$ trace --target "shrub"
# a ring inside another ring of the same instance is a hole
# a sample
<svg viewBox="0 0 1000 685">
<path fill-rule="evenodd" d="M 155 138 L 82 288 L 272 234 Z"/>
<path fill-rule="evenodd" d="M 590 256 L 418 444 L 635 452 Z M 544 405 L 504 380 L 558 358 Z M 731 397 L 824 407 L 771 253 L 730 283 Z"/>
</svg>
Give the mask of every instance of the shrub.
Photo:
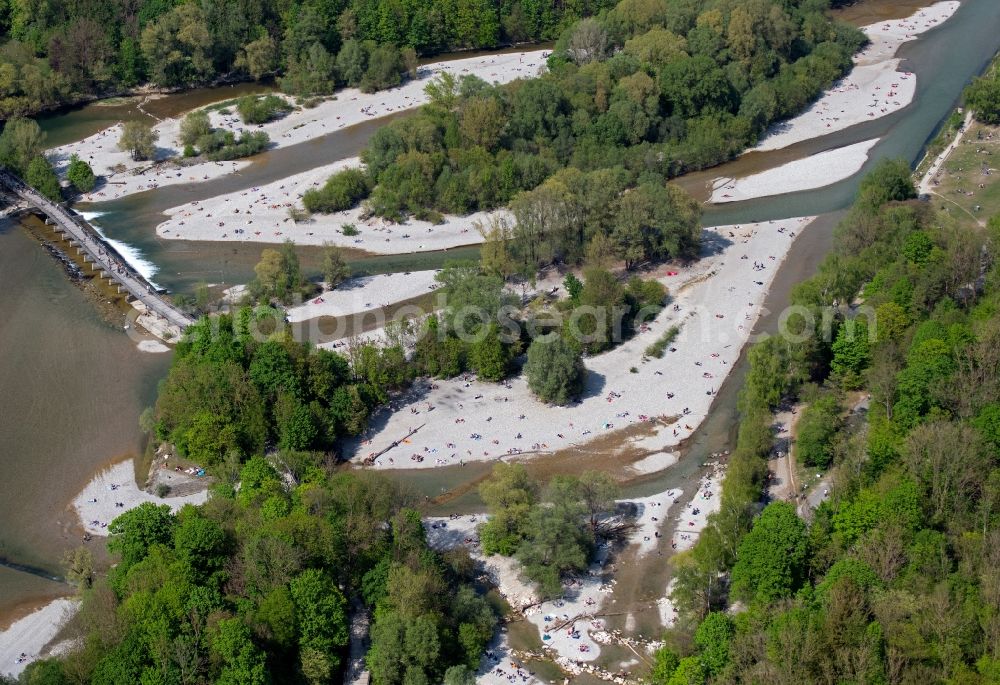
<svg viewBox="0 0 1000 685">
<path fill-rule="evenodd" d="M 244 134 L 236 141 L 232 141 L 232 135 L 229 131 L 228 142 L 209 153 L 205 155 L 210 161 L 224 161 L 242 158 L 254 155 L 266 149 L 270 141 L 266 133 L 258 131 Z"/>
<path fill-rule="evenodd" d="M 667 348 L 677 337 L 681 328 L 675 325 L 671 327 L 660 336 L 657 341 L 648 346 L 645 351 L 646 355 L 651 357 L 662 358 Z"/>
<path fill-rule="evenodd" d="M 96 186 L 96 179 L 92 169 L 88 163 L 82 160 L 74 153 L 71 158 L 67 173 L 67 178 L 71 184 L 81 192 L 89 192 Z"/>
<path fill-rule="evenodd" d="M 276 95 L 257 96 L 249 95 L 240 98 L 237 102 L 237 109 L 244 122 L 248 124 L 261 124 L 271 121 L 280 115 L 293 109 L 292 105 L 283 98 Z"/>
<path fill-rule="evenodd" d="M 352 207 L 360 200 L 366 197 L 371 189 L 367 174 L 362 169 L 346 169 L 331 176 L 321 188 L 315 188 L 306 191 L 303 197 L 303 204 L 308 211 L 318 213 L 329 213 L 346 210 Z"/>
<path fill-rule="evenodd" d="M 530 389 L 541 401 L 559 405 L 567 404 L 578 398 L 582 391 L 585 372 L 580 351 L 561 337 L 555 338 L 536 338 L 528 349 L 525 371 Z"/>
</svg>

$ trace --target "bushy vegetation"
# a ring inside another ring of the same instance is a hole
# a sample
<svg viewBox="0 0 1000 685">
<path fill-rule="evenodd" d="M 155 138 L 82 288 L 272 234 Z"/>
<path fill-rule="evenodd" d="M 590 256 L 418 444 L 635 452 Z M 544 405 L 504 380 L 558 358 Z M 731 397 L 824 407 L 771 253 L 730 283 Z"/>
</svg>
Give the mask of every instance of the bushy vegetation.
<svg viewBox="0 0 1000 685">
<path fill-rule="evenodd" d="M 118 144 L 119 150 L 129 153 L 134 161 L 147 160 L 153 159 L 156 149 L 156 143 L 158 139 L 158 133 L 148 124 L 136 121 L 125 122 Z"/>
<path fill-rule="evenodd" d="M 249 157 L 264 151 L 270 143 L 269 135 L 264 131 L 243 132 L 238 139 L 229 131 L 220 132 L 216 131 L 209 137 L 199 141 L 200 152 L 212 161 L 224 161 Z"/>
<path fill-rule="evenodd" d="M 0 163 L 9 168 L 19 175 L 24 176 L 32 160 L 43 153 L 45 146 L 45 134 L 34 120 L 22 118 L 13 118 L 5 122 L 0 138 Z"/>
<path fill-rule="evenodd" d="M 770 682 L 993 682 L 996 669 L 992 638 L 1000 611 L 992 591 L 997 579 L 998 424 L 996 402 L 1000 372 L 996 246 L 1000 224 L 995 218 L 986 231 L 961 227 L 946 214 L 907 199 L 913 192 L 906 166 L 886 163 L 869 178 L 853 210 L 837 229 L 835 248 L 814 277 L 795 288 L 792 301 L 809 309 L 852 300 L 861 292 L 868 313 L 851 338 L 841 318 L 830 336 L 813 336 L 801 343 L 774 336 L 750 349 L 750 370 L 742 393 L 739 438 L 723 485 L 722 504 L 692 550 L 674 559 L 675 602 L 682 612 L 681 632 L 694 634 L 694 640 L 676 639 L 656 660 L 665 666 L 656 682 L 673 682 L 685 668 L 712 682 L 763 680 Z M 811 403 L 801 421 L 799 453 L 806 461 L 836 469 L 831 498 L 820 506 L 809 526 L 799 519 L 792 504 L 776 502 L 757 512 L 772 443 L 771 411 L 783 398 L 794 397 L 808 380 L 826 386 L 820 394 L 802 392 Z M 865 421 L 841 422 L 836 393 L 855 387 L 870 391 L 872 398 Z M 732 617 L 719 613 L 735 598 L 749 609 Z"/>
<path fill-rule="evenodd" d="M 43 155 L 45 135 L 34 120 L 20 118 L 14 118 L 5 122 L 0 138 L 0 164 L 7 168 L 52 201 L 61 202 L 61 188 L 57 177 L 50 163 Z"/>
<path fill-rule="evenodd" d="M 388 4 L 374 0 L 346 0 L 330 3 L 262 3 L 237 6 L 218 0 L 195 3 L 154 3 L 79 5 L 60 1 L 41 8 L 30 5 L 12 5 L 0 24 L 0 68 L 5 86 L 0 94 L 0 118 L 29 114 L 95 94 L 111 92 L 149 82 L 160 87 L 186 87 L 232 76 L 261 80 L 280 74 L 280 84 L 292 93 L 330 93 L 336 85 L 351 84 L 374 90 L 398 84 L 402 74 L 415 70 L 416 56 L 466 48 L 493 48 L 505 43 L 552 39 L 574 20 L 611 5 L 607 0 L 588 0 L 558 5 L 529 0 L 493 4 L 475 0 L 423 0 L 414 3 Z"/>
<path fill-rule="evenodd" d="M 626 0 L 599 18 L 580 21 L 563 31 L 545 75 L 496 87 L 470 76 L 458 80 L 445 73 L 427 88 L 432 101 L 412 117 L 390 124 L 373 137 L 362 156 L 375 184 L 369 203 L 373 213 L 392 219 L 449 212 L 459 214 L 511 204 L 524 231 L 566 232 L 540 259 L 581 252 L 596 233 L 613 235 L 627 261 L 658 255 L 682 256 L 693 246 L 679 225 L 693 209 L 663 182 L 681 173 L 720 163 L 752 144 L 771 122 L 794 114 L 851 66 L 850 56 L 863 40 L 859 31 L 831 23 L 823 14 L 824 2 L 780 3 L 766 0 L 752 4 L 700 1 L 659 4 Z M 567 176 L 552 175 L 567 168 Z"/>
<path fill-rule="evenodd" d="M 96 183 L 96 179 L 92 169 L 88 163 L 74 154 L 71 156 L 70 163 L 67 170 L 67 179 L 78 191 L 86 193 L 94 189 Z"/>
<path fill-rule="evenodd" d="M 402 388 L 413 376 L 400 346 L 354 345 L 350 358 L 293 341 L 287 332 L 273 332 L 282 319 L 277 310 L 259 307 L 239 309 L 235 314 L 203 319 L 191 327 L 178 345 L 170 371 L 161 385 L 154 413 L 155 438 L 172 443 L 185 456 L 204 465 L 235 464 L 271 448 L 332 451 L 338 439 L 362 433 L 373 409 L 387 400 L 389 392 Z"/>
<path fill-rule="evenodd" d="M 200 154 L 213 161 L 224 161 L 251 156 L 265 150 L 271 142 L 266 132 L 260 131 L 243 132 L 238 139 L 232 131 L 221 129 L 216 129 L 211 126 L 208 112 L 203 109 L 189 112 L 182 121 L 179 140 L 184 146 L 184 157 L 192 157 Z M 272 108 L 264 105 L 259 111 L 253 103 L 247 106 L 254 112 L 264 112 Z M 282 105 L 287 105 L 283 99 L 272 96 Z M 248 98 L 240 98 L 241 103 Z M 251 96 L 250 100 L 257 101 Z"/>
<path fill-rule="evenodd" d="M 429 316 L 417 337 L 413 360 L 419 373 L 439 377 L 450 377 L 472 370 L 481 378 L 497 381 L 509 376 L 515 359 L 528 346 L 527 372 L 529 384 L 542 401 L 563 404 L 575 398 L 582 389 L 583 374 L 581 353 L 596 354 L 607 350 L 631 336 L 643 320 L 654 317 L 660 311 L 666 293 L 661 283 L 634 278 L 624 285 L 610 272 L 597 268 L 587 269 L 577 297 L 559 301 L 554 306 L 531 307 L 523 313 L 515 298 L 505 291 L 503 278 L 477 265 L 453 263 L 435 277 L 443 286 L 440 290 L 445 306 L 441 314 Z M 536 339 L 547 334 L 546 341 Z"/>
<path fill-rule="evenodd" d="M 40 155 L 33 158 L 29 164 L 24 176 L 24 181 L 49 199 L 55 202 L 61 201 L 61 188 L 57 177 L 51 165 L 45 157 Z"/>
<path fill-rule="evenodd" d="M 495 466 L 491 477 L 480 485 L 480 495 L 489 510 L 490 519 L 479 528 L 483 553 L 517 557 L 522 564 L 525 577 L 537 584 L 543 597 L 552 598 L 562 594 L 562 581 L 568 577 L 585 571 L 598 541 L 606 531 L 601 526 L 606 515 L 614 511 L 617 486 L 607 474 L 589 471 L 577 476 L 555 476 L 543 490 L 521 464 L 499 464 Z"/>
<path fill-rule="evenodd" d="M 283 98 L 276 95 L 255 96 L 250 95 L 239 98 L 236 106 L 242 120 L 248 124 L 261 124 L 266 123 L 293 109 L 292 105 Z"/>
<path fill-rule="evenodd" d="M 674 324 L 666 331 L 653 343 L 646 348 L 645 353 L 649 357 L 662 358 L 668 348 L 676 339 L 680 333 L 680 327 Z"/>
<path fill-rule="evenodd" d="M 368 475 L 335 474 L 311 453 L 283 452 L 276 458 L 284 473 L 258 454 L 220 480 L 209 503 L 172 514 L 167 506 L 147 503 L 118 517 L 109 527 L 108 549 L 118 561 L 106 576 L 76 575 L 83 599 L 78 621 L 84 637 L 67 655 L 30 664 L 21 681 L 30 683 L 116 685 L 124 683 L 193 682 L 247 685 L 274 683 L 327 683 L 339 681 L 348 655 L 349 611 L 365 611 L 373 615 L 367 663 L 374 685 L 441 681 L 449 668 L 474 666 L 495 630 L 496 614 L 471 586 L 471 560 L 460 552 L 440 555 L 428 548 L 419 514 L 406 506 L 413 498 L 387 481 Z"/>
<path fill-rule="evenodd" d="M 369 180 L 366 173 L 360 169 L 351 168 L 339 172 L 331 176 L 321 188 L 309 188 L 304 194 L 302 199 L 304 207 L 310 212 L 321 213 L 329 213 L 346 210 L 356 205 L 359 200 L 367 196 L 370 189 Z"/>
<path fill-rule="evenodd" d="M 529 388 L 543 402 L 559 405 L 565 405 L 578 398 L 583 389 L 586 372 L 582 360 L 580 347 L 572 344 L 557 333 L 549 337 L 540 337 L 531 342 L 528 348 L 525 372 Z"/>
<path fill-rule="evenodd" d="M 973 83 L 965 89 L 964 98 L 966 104 L 972 111 L 976 119 L 983 123 L 993 125 L 1000 124 L 1000 69 L 995 63 L 982 77 L 974 79 Z"/>
</svg>

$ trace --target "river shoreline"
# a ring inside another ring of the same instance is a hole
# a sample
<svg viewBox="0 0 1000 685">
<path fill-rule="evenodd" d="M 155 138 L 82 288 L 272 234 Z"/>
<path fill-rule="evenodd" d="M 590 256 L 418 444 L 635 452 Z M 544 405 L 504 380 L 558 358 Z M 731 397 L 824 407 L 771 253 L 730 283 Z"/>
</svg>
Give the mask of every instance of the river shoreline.
<svg viewBox="0 0 1000 685">
<path fill-rule="evenodd" d="M 783 271 L 784 271 L 790 267 L 787 266 L 785 267 L 784 267 Z M 673 468 L 677 468 L 675 467 L 670 467 Z"/>
</svg>

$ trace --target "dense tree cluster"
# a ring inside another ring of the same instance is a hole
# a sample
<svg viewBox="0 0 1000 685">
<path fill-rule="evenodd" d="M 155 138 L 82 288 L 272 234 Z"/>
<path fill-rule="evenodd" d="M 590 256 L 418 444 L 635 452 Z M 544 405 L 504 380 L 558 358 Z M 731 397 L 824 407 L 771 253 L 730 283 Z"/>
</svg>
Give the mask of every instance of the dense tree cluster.
<svg viewBox="0 0 1000 685">
<path fill-rule="evenodd" d="M 251 95 L 238 98 L 236 107 L 243 121 L 248 124 L 262 124 L 273 120 L 293 109 L 292 105 L 285 99 L 276 95 L 255 96 Z"/>
<path fill-rule="evenodd" d="M 441 377 L 451 377 L 466 371 L 473 371 L 482 379 L 498 381 L 508 376 L 514 368 L 515 359 L 527 348 L 528 354 L 525 369 L 531 388 L 542 401 L 564 404 L 576 398 L 582 389 L 584 374 L 581 359 L 582 353 L 596 354 L 607 350 L 633 335 L 643 320 L 654 318 L 661 311 L 667 292 L 659 282 L 633 278 L 624 284 L 611 272 L 598 268 L 588 268 L 576 294 L 548 305 L 543 299 L 525 309 L 506 289 L 502 278 L 479 265 L 461 263 L 447 266 L 436 277 L 443 287 L 439 291 L 444 307 L 441 312 L 428 318 L 417 335 L 413 360 L 416 373 Z"/>
<path fill-rule="evenodd" d="M 79 191 L 85 193 L 90 192 L 96 186 L 96 178 L 92 169 L 86 161 L 82 160 L 76 154 L 72 154 L 67 170 L 67 180 Z"/>
<path fill-rule="evenodd" d="M 21 679 L 25 683 L 116 685 L 127 683 L 217 683 L 225 685 L 320 684 L 340 681 L 348 654 L 350 611 L 373 614 L 368 662 L 374 685 L 441 682 L 448 671 L 463 673 L 476 664 L 496 626 L 495 613 L 470 585 L 472 565 L 467 554 L 439 554 L 428 548 L 419 514 L 405 506 L 412 498 L 385 480 L 366 475 L 332 474 L 311 453 L 281 453 L 282 475 L 259 455 L 219 483 L 207 504 L 171 514 L 168 507 L 147 503 L 118 517 L 109 527 L 108 548 L 119 562 L 106 575 L 81 582 L 82 605 L 77 623 L 84 637 L 68 655 L 31 664 Z"/>
<path fill-rule="evenodd" d="M 566 25 L 611 4 L 602 0 L 576 0 L 555 5 L 534 0 L 506 0 L 500 4 L 477 0 L 420 0 L 408 3 L 356 0 L 235 3 L 216 0 L 194 3 L 175 3 L 150 0 L 128 3 L 52 1 L 40 4 L 21 0 L 11 0 L 0 14 L 0 118 L 28 114 L 54 105 L 147 82 L 166 87 L 188 86 L 221 78 L 267 78 L 279 72 L 282 86 L 294 93 L 330 93 L 337 84 L 358 85 L 371 91 L 398 83 L 402 74 L 414 70 L 417 56 L 464 48 L 493 48 L 504 43 L 555 38 Z"/>
<path fill-rule="evenodd" d="M 337 438 L 359 434 L 366 426 L 371 409 L 386 399 L 389 391 L 403 385 L 405 361 L 399 348 L 358 347 L 351 360 L 330 351 L 314 350 L 280 332 L 266 335 L 281 319 L 275 310 L 261 307 L 240 309 L 235 315 L 201 319 L 178 345 L 170 371 L 161 385 L 155 413 L 156 438 L 172 442 L 182 454 L 202 464 L 237 463 L 270 447 L 297 450 L 330 450 Z"/>
<path fill-rule="evenodd" d="M 541 249 L 531 243 L 524 249 L 541 259 L 578 256 L 595 234 L 609 235 L 628 260 L 683 255 L 695 242 L 685 226 L 695 207 L 664 181 L 684 172 L 717 164 L 751 145 L 770 123 L 794 114 L 852 65 L 850 57 L 863 40 L 860 32 L 827 20 L 824 1 L 793 2 L 708 0 L 660 3 L 643 0 L 625 0 L 599 18 L 587 18 L 564 30 L 543 76 L 494 87 L 470 75 L 458 80 L 446 73 L 427 88 L 432 101 L 412 117 L 391 123 L 372 138 L 363 155 L 374 188 L 367 203 L 374 214 L 398 220 L 408 215 L 434 220 L 442 213 L 460 214 L 512 204 L 523 232 L 550 231 L 550 242 Z"/>
<path fill-rule="evenodd" d="M 44 149 L 45 134 L 34 120 L 21 118 L 12 118 L 5 122 L 3 130 L 0 134 L 0 164 L 9 169 L 49 199 L 57 202 L 61 200 L 61 193 L 59 181 L 50 163 L 43 155 Z M 81 175 L 80 163 L 77 159 L 77 180 L 86 181 Z M 93 176 L 92 171 L 90 177 L 92 188 Z"/>
<path fill-rule="evenodd" d="M 722 506 L 691 551 L 676 557 L 674 600 L 685 618 L 679 631 L 694 637 L 675 640 L 657 657 L 656 683 L 692 682 L 685 674 L 695 673 L 697 682 L 996 682 L 995 644 L 1000 624 L 997 559 L 1000 468 L 1000 333 L 996 251 L 1000 222 L 995 217 L 985 231 L 960 227 L 947 215 L 915 201 L 906 165 L 885 163 L 866 181 L 853 210 L 837 229 L 835 249 L 822 264 L 818 274 L 795 289 L 792 301 L 808 309 L 850 300 L 862 292 L 867 311 L 855 322 L 838 319 L 831 336 L 813 336 L 803 343 L 774 337 L 751 348 L 738 443 L 723 485 Z M 809 526 L 799 518 L 792 503 L 774 502 L 756 515 L 772 443 L 771 410 L 783 399 L 797 394 L 810 404 L 801 419 L 797 454 L 805 462 L 838 469 L 831 498 L 820 506 Z M 864 421 L 841 421 L 843 390 L 867 388 L 872 400 Z M 750 609 L 732 616 L 719 613 L 733 599 Z"/>
<path fill-rule="evenodd" d="M 491 518 L 479 528 L 483 553 L 516 556 L 521 563 L 525 577 L 538 584 L 542 596 L 550 598 L 562 594 L 562 582 L 567 576 L 585 571 L 599 538 L 606 537 L 608 531 L 601 525 L 616 508 L 617 486 L 608 474 L 590 471 L 577 476 L 555 476 L 542 490 L 521 464 L 500 464 L 495 465 L 492 477 L 480 485 L 480 495 L 488 509 Z"/>
<path fill-rule="evenodd" d="M 974 79 L 973 83 L 967 88 L 964 94 L 966 105 L 971 108 L 976 119 L 981 122 L 992 125 L 1000 124 L 1000 69 L 994 64 L 988 72 L 981 77 Z"/>
<path fill-rule="evenodd" d="M 268 147 L 270 140 L 265 131 L 249 131 L 241 133 L 239 138 L 230 130 L 212 128 L 210 122 L 208 112 L 202 109 L 189 112 L 181 122 L 180 141 L 184 146 L 184 157 L 203 155 L 208 159 L 214 161 L 225 161 L 254 155 Z M 241 115 L 247 123 L 263 123 L 292 108 L 283 98 L 276 96 L 257 98 L 251 96 L 239 100 L 237 105 Z M 123 140 L 130 127 L 143 126 L 135 122 L 127 122 Z"/>
</svg>

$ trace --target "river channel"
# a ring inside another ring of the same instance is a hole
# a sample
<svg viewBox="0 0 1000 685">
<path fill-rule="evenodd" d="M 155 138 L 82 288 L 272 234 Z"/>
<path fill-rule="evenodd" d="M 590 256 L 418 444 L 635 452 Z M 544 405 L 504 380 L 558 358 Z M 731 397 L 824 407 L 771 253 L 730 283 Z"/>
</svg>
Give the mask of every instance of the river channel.
<svg viewBox="0 0 1000 685">
<path fill-rule="evenodd" d="M 93 305 L 66 277 L 61 268 L 25 231 L 10 222 L 0 224 L 0 289 L 17 296 L 0 298 L 0 348 L 4 353 L 0 371 L 0 469 L 0 559 L 56 574 L 61 551 L 79 542 L 67 504 L 100 464 L 135 453 L 141 448 L 137 417 L 154 398 L 156 382 L 165 374 L 170 355 L 141 354 L 121 331 L 103 322 Z M 971 77 L 979 73 L 1000 46 L 1000 16 L 994 0 L 966 0 L 949 22 L 900 49 L 902 68 L 918 74 L 915 103 L 893 115 L 799 145 L 763 160 L 743 159 L 710 171 L 705 177 L 729 176 L 750 164 L 760 166 L 867 139 L 881 137 L 863 171 L 849 179 L 819 190 L 743 202 L 706 211 L 705 224 L 713 225 L 836 212 L 851 204 L 859 179 L 879 158 L 901 157 L 914 162 Z M 87 207 L 110 237 L 129 244 L 157 267 L 156 283 L 182 292 L 201 282 L 235 284 L 247 281 L 262 249 L 260 244 L 163 241 L 153 231 L 165 209 L 190 201 L 265 183 L 358 153 L 384 118 L 332 133 L 317 140 L 264 153 L 239 174 L 197 184 L 173 186 Z M 671 469 L 631 482 L 627 495 L 646 495 L 696 479 L 707 456 L 730 446 L 736 421 L 735 398 L 746 370 L 742 360 L 719 392 L 712 412 L 689 444 L 684 458 Z M 776 313 L 786 302 L 791 285 L 809 276 L 828 249 L 837 214 L 825 216 L 796 242 L 769 295 L 767 309 Z M 485 474 L 484 466 L 472 466 L 394 473 L 431 499 L 445 494 L 440 511 L 476 507 L 474 482 Z M 117 105 L 91 105 L 42 120 L 53 145 L 81 138 L 121 119 L 140 115 L 131 101 Z M 39 601 L 65 588 L 43 579 L 0 567 L 0 614 L 29 601 Z M 355 256 L 354 270 L 376 272 L 432 268 L 455 256 L 475 256 L 475 247 L 444 252 L 380 257 Z M 143 108 L 157 116 L 173 116 L 189 108 L 261 89 L 243 85 L 196 91 L 150 100 Z M 872 7 L 850 9 L 844 17 L 861 22 L 909 13 L 883 0 L 872 0 Z M 305 268 L 316 267 L 316 250 L 302 250 Z M 775 313 L 760 320 L 758 330 L 774 328 Z M 542 476 L 551 468 L 541 462 L 534 466 Z"/>
</svg>

